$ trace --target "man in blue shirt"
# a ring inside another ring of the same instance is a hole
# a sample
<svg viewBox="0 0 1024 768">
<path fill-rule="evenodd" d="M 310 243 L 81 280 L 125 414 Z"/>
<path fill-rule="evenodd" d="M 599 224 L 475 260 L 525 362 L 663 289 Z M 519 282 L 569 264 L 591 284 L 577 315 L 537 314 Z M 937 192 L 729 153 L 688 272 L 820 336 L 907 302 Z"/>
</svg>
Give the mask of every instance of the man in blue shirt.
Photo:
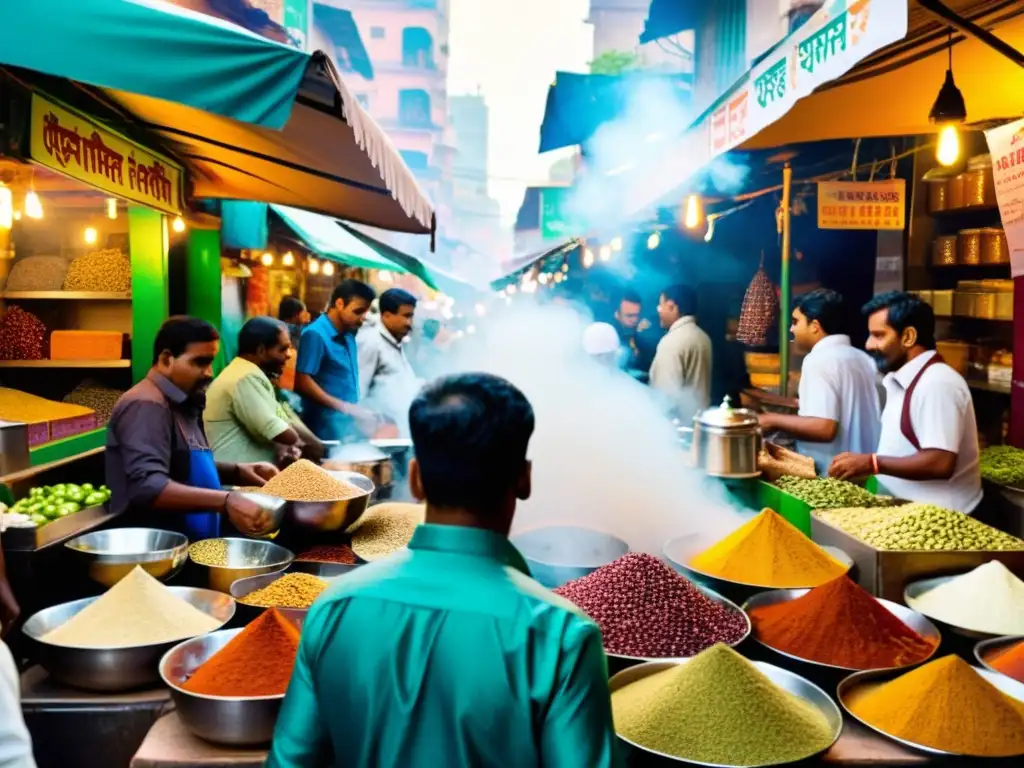
<svg viewBox="0 0 1024 768">
<path fill-rule="evenodd" d="M 302 398 L 304 421 L 313 433 L 322 439 L 337 440 L 359 435 L 372 436 L 378 423 L 374 414 L 358 406 L 360 391 L 357 349 L 355 335 L 362 326 L 375 295 L 374 289 L 364 283 L 349 279 L 335 286 L 327 312 L 308 325 L 302 333 L 297 360 L 295 389 Z"/>
<path fill-rule="evenodd" d="M 574 606 L 530 579 L 524 561 L 507 539 L 518 499 L 527 499 L 531 490 L 531 464 L 525 455 L 534 426 L 533 410 L 523 394 L 506 380 L 483 374 L 467 374 L 437 380 L 416 397 L 408 417 L 416 457 L 410 464 L 410 486 L 417 498 L 426 499 L 426 523 L 417 528 L 407 549 L 360 568 L 335 582 L 314 604 L 305 621 L 291 682 L 277 724 L 267 768 L 500 768 L 604 768 L 621 765 L 617 755 L 600 629 Z"/>
</svg>

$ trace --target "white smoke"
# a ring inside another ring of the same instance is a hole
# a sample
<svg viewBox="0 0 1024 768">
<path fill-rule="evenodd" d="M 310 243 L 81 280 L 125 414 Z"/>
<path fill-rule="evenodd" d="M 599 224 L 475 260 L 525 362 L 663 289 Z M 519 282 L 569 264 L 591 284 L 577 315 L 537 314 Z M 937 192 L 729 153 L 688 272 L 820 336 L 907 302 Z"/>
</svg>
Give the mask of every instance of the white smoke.
<svg viewBox="0 0 1024 768">
<path fill-rule="evenodd" d="M 536 428 L 529 455 L 533 463 L 533 496 L 519 505 L 512 533 L 546 525 L 571 524 L 606 531 L 626 541 L 632 550 L 660 554 L 666 539 L 698 531 L 713 537 L 722 536 L 742 522 L 720 489 L 696 471 L 686 467 L 673 427 L 648 390 L 624 373 L 606 367 L 584 354 L 582 335 L 590 318 L 573 306 L 539 306 L 529 297 L 517 297 L 515 305 L 498 316 L 491 315 L 478 334 L 452 350 L 452 371 L 482 371 L 506 377 L 526 394 L 535 410 Z"/>
</svg>

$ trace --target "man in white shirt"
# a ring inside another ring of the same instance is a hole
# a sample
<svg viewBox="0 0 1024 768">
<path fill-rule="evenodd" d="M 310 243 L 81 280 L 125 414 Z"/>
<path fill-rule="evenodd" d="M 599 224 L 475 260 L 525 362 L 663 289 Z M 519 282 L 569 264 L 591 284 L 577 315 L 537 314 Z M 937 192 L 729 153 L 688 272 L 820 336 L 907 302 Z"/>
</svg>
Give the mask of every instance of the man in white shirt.
<svg viewBox="0 0 1024 768">
<path fill-rule="evenodd" d="M 420 387 L 420 382 L 412 368 L 404 349 L 404 342 L 412 329 L 417 299 L 405 290 L 394 288 L 386 291 L 379 297 L 380 321 L 371 327 L 366 327 L 357 335 L 358 361 L 361 399 L 395 423 L 404 422 L 404 415 Z"/>
<path fill-rule="evenodd" d="M 668 331 L 658 344 L 650 372 L 650 386 L 669 398 L 679 418 L 685 423 L 689 423 L 697 412 L 710 406 L 712 347 L 710 338 L 697 324 L 695 315 L 697 302 L 695 292 L 686 285 L 673 285 L 662 291 L 657 309 L 661 326 Z"/>
<path fill-rule="evenodd" d="M 30 736 L 22 715 L 18 672 L 13 656 L 5 643 L 0 639 L 0 768 L 35 768 Z M 2 547 L 0 550 L 0 636 L 10 630 L 21 612 L 7 578 Z"/>
<path fill-rule="evenodd" d="M 842 333 L 847 320 L 843 297 L 833 290 L 817 289 L 797 299 L 792 315 L 791 331 L 797 348 L 806 354 L 801 371 L 798 415 L 767 413 L 759 415 L 762 428 L 786 431 L 799 439 L 799 452 L 814 459 L 817 470 L 825 474 L 836 455 L 846 452 L 863 453 L 874 451 L 878 444 L 880 428 L 880 408 L 876 380 L 876 367 L 870 356 L 863 351 L 852 347 L 849 336 Z"/>
<path fill-rule="evenodd" d="M 977 428 L 970 390 L 961 375 L 944 363 L 935 350 L 933 308 L 911 295 L 894 291 L 877 296 L 864 306 L 870 334 L 866 347 L 886 376 L 884 382 L 887 395 L 877 453 L 844 453 L 834 459 L 829 474 L 844 479 L 876 474 L 885 490 L 896 497 L 971 513 L 982 499 Z"/>
</svg>

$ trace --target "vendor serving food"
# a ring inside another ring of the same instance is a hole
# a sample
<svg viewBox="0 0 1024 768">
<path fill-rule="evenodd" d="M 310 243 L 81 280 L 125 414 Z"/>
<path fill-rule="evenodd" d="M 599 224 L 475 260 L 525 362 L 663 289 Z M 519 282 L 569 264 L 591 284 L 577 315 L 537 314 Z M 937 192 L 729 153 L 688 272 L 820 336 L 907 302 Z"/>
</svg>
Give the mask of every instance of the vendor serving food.
<svg viewBox="0 0 1024 768">
<path fill-rule="evenodd" d="M 835 458 L 828 473 L 843 480 L 876 474 L 887 492 L 899 498 L 971 513 L 982 499 L 977 428 L 971 394 L 963 377 L 944 362 L 935 349 L 933 308 L 912 295 L 893 291 L 875 297 L 862 309 L 868 317 L 869 335 L 866 348 L 886 376 L 884 380 L 887 395 L 877 453 L 843 453 Z"/>
<path fill-rule="evenodd" d="M 113 512 L 131 512 L 126 524 L 178 530 L 195 540 L 219 536 L 221 513 L 226 514 L 232 525 L 244 534 L 267 534 L 271 522 L 267 513 L 246 497 L 222 490 L 222 482 L 246 486 L 261 486 L 278 471 L 271 463 L 223 463 L 214 461 L 200 418 L 205 402 L 205 392 L 212 380 L 212 364 L 220 346 L 217 329 L 201 319 L 181 316 L 168 319 L 161 327 L 154 342 L 154 364 L 146 377 L 118 400 L 108 425 L 105 459 L 107 483 L 112 491 L 110 504 Z"/>
</svg>

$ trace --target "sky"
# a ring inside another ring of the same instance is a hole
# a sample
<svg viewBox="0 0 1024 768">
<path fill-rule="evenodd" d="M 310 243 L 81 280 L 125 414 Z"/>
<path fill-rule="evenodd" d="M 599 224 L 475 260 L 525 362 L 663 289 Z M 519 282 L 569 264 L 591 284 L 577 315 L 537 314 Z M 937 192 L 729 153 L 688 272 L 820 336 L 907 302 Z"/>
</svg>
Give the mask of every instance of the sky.
<svg viewBox="0 0 1024 768">
<path fill-rule="evenodd" d="M 489 193 L 501 204 L 503 224 L 514 221 L 526 185 L 545 182 L 550 166 L 565 154 L 554 152 L 538 155 L 539 132 L 548 90 L 557 71 L 585 72 L 592 57 L 592 29 L 586 22 L 590 0 L 450 0 L 448 96 L 481 92 L 490 110 L 489 133 Z"/>
</svg>

